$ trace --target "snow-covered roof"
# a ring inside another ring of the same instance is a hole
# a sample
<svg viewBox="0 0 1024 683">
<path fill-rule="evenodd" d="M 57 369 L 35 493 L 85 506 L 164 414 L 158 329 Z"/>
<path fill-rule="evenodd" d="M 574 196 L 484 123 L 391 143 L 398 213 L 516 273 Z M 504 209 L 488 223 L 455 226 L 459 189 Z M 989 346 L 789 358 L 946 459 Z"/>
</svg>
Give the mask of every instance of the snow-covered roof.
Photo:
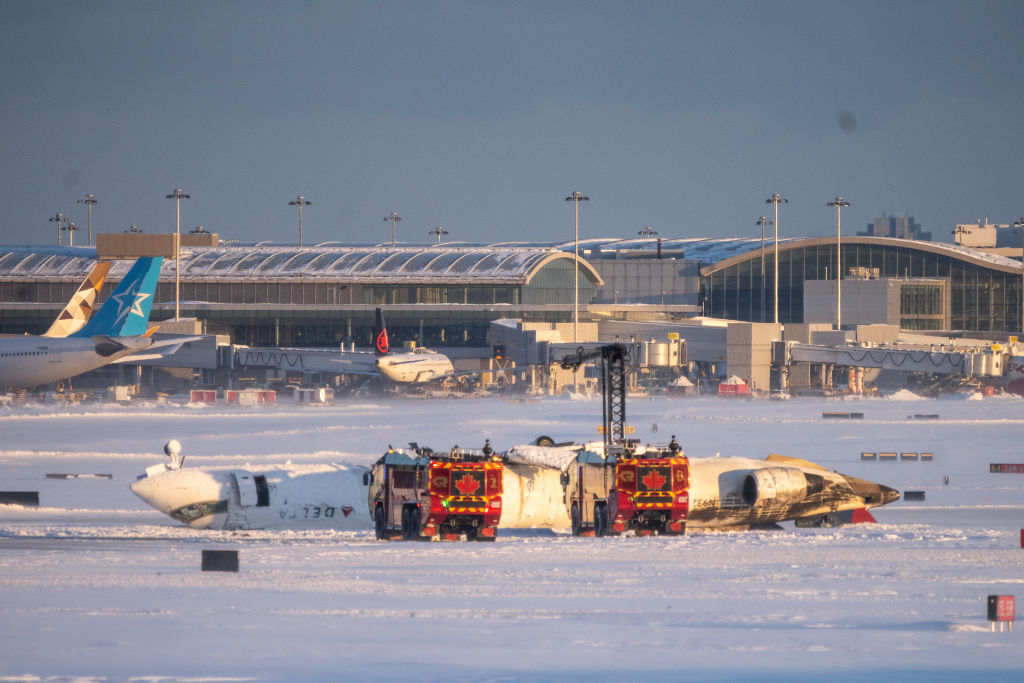
<svg viewBox="0 0 1024 683">
<path fill-rule="evenodd" d="M 438 280 L 475 282 L 483 280 L 510 283 L 527 283 L 545 264 L 558 259 L 571 259 L 573 241 L 556 243 L 508 242 L 480 245 L 449 243 L 438 245 L 339 245 L 333 242 L 307 247 L 266 243 L 182 248 L 182 278 L 321 278 L 351 281 L 425 282 Z M 84 277 L 96 259 L 95 247 L 21 246 L 0 247 L 0 277 L 55 278 Z M 704 276 L 759 253 L 762 241 L 758 238 L 679 238 L 661 240 L 662 252 L 682 252 L 682 258 L 701 262 Z M 1006 272 L 1019 272 L 1020 261 L 954 244 L 878 237 L 843 237 L 844 244 L 864 244 L 901 247 L 942 254 Z M 587 261 L 608 257 L 620 251 L 657 251 L 658 238 L 597 238 L 578 241 L 581 267 L 598 283 L 601 278 Z M 789 238 L 779 239 L 780 251 L 833 244 L 833 238 Z M 115 279 L 127 272 L 131 262 L 115 262 L 109 274 Z M 173 277 L 173 260 L 165 259 L 162 276 Z M 775 243 L 766 240 L 765 249 L 771 249 Z"/>
<path fill-rule="evenodd" d="M 494 281 L 512 284 L 526 284 L 542 268 L 551 261 L 572 259 L 569 254 L 550 245 L 542 247 L 502 246 L 327 246 L 303 247 L 260 244 L 207 247 L 183 247 L 181 251 L 181 276 L 182 280 L 208 278 L 321 278 L 351 281 L 423 282 L 436 281 Z M 85 276 L 96 257 L 95 248 L 43 247 L 0 247 L 0 276 L 53 277 Z M 581 260 L 580 266 L 596 283 L 602 280 L 590 265 Z M 166 259 L 161 272 L 164 277 L 173 277 L 174 259 Z M 122 262 L 112 266 L 111 273 L 115 278 L 127 271 L 130 264 Z"/>
</svg>

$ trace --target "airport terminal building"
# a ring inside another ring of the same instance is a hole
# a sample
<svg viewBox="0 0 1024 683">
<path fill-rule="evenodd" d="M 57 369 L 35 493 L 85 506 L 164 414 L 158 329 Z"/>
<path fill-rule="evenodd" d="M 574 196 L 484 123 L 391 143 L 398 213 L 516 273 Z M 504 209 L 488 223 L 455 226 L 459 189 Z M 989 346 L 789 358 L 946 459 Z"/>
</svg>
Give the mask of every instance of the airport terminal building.
<svg viewBox="0 0 1024 683">
<path fill-rule="evenodd" d="M 573 243 L 527 243 L 411 245 L 339 245 L 221 244 L 182 246 L 179 303 L 182 318 L 196 318 L 201 333 L 229 336 L 233 343 L 257 346 L 307 347 L 370 346 L 375 307 L 385 307 L 393 341 L 445 347 L 484 347 L 490 322 L 512 317 L 528 322 L 571 322 L 577 290 L 579 322 L 666 320 L 698 316 L 766 323 L 774 319 L 775 283 L 775 245 L 745 238 L 640 239 L 580 240 L 578 269 L 574 268 Z M 862 298 L 880 297 L 879 322 L 897 320 L 904 329 L 1018 333 L 1022 325 L 1021 262 L 952 244 L 862 236 L 842 239 L 844 309 L 870 318 L 874 305 Z M 42 333 L 74 293 L 96 258 L 113 258 L 94 247 L 0 247 L 0 334 Z M 778 321 L 784 323 L 828 321 L 828 282 L 835 282 L 836 242 L 828 238 L 789 238 L 778 243 Z M 175 317 L 175 259 L 165 258 L 151 320 L 157 322 Z M 117 261 L 110 270 L 103 298 L 128 270 L 128 261 Z M 889 280 L 882 294 L 869 287 L 857 290 L 850 281 Z"/>
</svg>

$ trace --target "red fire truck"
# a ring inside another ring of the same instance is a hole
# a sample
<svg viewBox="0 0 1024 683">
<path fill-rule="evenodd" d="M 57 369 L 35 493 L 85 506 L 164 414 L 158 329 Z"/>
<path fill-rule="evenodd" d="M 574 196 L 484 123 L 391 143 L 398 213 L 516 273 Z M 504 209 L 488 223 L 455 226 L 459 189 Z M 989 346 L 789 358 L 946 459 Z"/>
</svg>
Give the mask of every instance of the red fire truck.
<svg viewBox="0 0 1024 683">
<path fill-rule="evenodd" d="M 588 352 L 581 349 L 561 362 L 562 368 L 575 369 L 588 360 L 600 359 L 603 396 L 604 446 L 581 451 L 562 476 L 565 503 L 570 517 L 573 533 L 600 536 L 623 533 L 632 529 L 637 535 L 684 534 L 689 508 L 689 463 L 673 437 L 671 445 L 663 448 L 640 447 L 636 441 L 625 439 L 625 376 L 626 348 L 619 343 L 599 347 Z"/>
<path fill-rule="evenodd" d="M 624 533 L 632 529 L 637 535 L 665 534 L 672 535 L 684 533 L 689 507 L 689 476 L 688 459 L 681 452 L 670 449 L 638 450 L 634 443 L 624 446 L 610 446 L 604 456 L 592 450 L 581 451 L 563 474 L 563 486 L 573 534 L 601 536 Z"/>
<path fill-rule="evenodd" d="M 368 497 L 369 509 L 378 539 L 401 538 L 407 540 L 457 540 L 463 533 L 467 540 L 494 541 L 501 513 L 503 465 L 500 455 L 455 448 L 445 454 L 411 444 L 409 450 L 391 449 L 379 459 L 364 477 L 369 489 Z"/>
</svg>

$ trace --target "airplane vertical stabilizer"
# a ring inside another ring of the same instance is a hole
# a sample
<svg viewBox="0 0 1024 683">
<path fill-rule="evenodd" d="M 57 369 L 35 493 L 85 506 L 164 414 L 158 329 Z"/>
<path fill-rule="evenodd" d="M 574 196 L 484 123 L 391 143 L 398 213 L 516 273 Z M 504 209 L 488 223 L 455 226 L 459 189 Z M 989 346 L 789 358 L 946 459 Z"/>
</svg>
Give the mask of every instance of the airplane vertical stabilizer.
<svg viewBox="0 0 1024 683">
<path fill-rule="evenodd" d="M 380 356 L 387 355 L 390 350 L 389 336 L 385 324 L 382 309 L 378 307 L 376 310 L 376 320 L 374 330 L 374 343 L 375 355 Z"/>
<path fill-rule="evenodd" d="M 145 257 L 138 259 L 114 291 L 97 312 L 73 337 L 83 337 L 97 335 L 120 336 L 134 336 L 144 334 L 147 330 L 150 313 L 162 263 L 162 257 Z"/>
<path fill-rule="evenodd" d="M 66 337 L 80 330 L 91 317 L 94 310 L 97 297 L 111 265 L 109 261 L 99 261 L 92 268 L 84 281 L 50 327 L 42 336 L 47 337 Z"/>
</svg>

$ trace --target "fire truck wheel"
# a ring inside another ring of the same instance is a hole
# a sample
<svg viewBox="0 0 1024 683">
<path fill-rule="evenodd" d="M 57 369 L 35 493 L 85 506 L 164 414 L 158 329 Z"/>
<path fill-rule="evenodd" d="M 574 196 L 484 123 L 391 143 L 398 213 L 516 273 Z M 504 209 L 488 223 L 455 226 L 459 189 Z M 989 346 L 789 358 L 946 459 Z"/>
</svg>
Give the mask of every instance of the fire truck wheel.
<svg viewBox="0 0 1024 683">
<path fill-rule="evenodd" d="M 416 540 L 419 536 L 419 528 L 417 510 L 413 507 L 404 507 L 402 514 L 402 536 L 404 540 Z"/>
<path fill-rule="evenodd" d="M 607 513 L 607 507 L 603 505 L 595 505 L 594 514 L 595 537 L 602 537 L 608 535 L 608 529 L 609 529 Z"/>
<path fill-rule="evenodd" d="M 377 540 L 383 540 L 385 536 L 385 529 L 383 508 L 378 506 L 375 510 L 374 516 L 375 528 L 375 532 Z"/>
<path fill-rule="evenodd" d="M 478 542 L 496 542 L 496 536 L 484 536 L 478 534 L 475 540 Z"/>
<path fill-rule="evenodd" d="M 580 512 L 577 505 L 573 504 L 571 508 L 570 518 L 571 520 L 571 531 L 573 536 L 579 536 L 582 530 L 581 527 Z"/>
</svg>

